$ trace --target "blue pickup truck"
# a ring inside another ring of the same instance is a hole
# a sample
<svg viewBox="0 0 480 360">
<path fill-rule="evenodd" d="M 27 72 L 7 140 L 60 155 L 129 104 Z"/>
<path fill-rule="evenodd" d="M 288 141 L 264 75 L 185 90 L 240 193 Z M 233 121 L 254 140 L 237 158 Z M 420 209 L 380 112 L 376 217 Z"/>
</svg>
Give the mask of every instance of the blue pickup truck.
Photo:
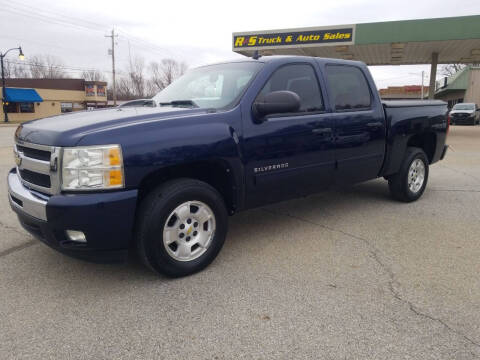
<svg viewBox="0 0 480 360">
<path fill-rule="evenodd" d="M 129 107 L 68 114 L 29 122 L 18 127 L 15 136 L 15 167 L 8 175 L 9 200 L 23 227 L 46 244 L 66 254 L 95 261 L 116 261 L 125 258 L 130 250 L 135 249 L 144 263 L 154 271 L 173 277 L 183 276 L 199 271 L 212 262 L 219 252 L 226 238 L 228 217 L 239 211 L 326 190 L 333 185 L 360 182 L 381 177 L 386 178 L 393 198 L 405 202 L 417 200 L 426 188 L 430 165 L 444 158 L 449 126 L 446 103 L 439 101 L 381 102 L 372 78 L 365 64 L 359 62 L 307 57 L 273 56 L 222 63 L 192 69 L 153 98 L 159 107 Z"/>
</svg>

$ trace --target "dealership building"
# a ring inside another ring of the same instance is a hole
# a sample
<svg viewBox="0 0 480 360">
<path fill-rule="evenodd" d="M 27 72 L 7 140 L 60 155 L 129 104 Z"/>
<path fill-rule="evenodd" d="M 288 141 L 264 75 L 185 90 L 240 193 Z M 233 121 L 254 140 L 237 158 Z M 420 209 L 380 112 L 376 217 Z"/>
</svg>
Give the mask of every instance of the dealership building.
<svg viewBox="0 0 480 360">
<path fill-rule="evenodd" d="M 107 83 L 99 81 L 87 81 L 83 79 L 43 79 L 15 78 L 13 79 L 6 79 L 6 107 L 9 121 L 18 122 L 42 118 L 54 115 L 93 108 L 107 107 Z M 0 115 L 3 120 L 4 114 L 2 107 Z"/>
<path fill-rule="evenodd" d="M 369 65 L 400 65 L 431 64 L 429 89 L 435 89 L 438 64 L 480 64 L 480 15 L 469 16 L 354 24 L 272 30 L 236 32 L 232 34 L 232 45 L 233 51 L 247 56 L 260 55 L 302 55 L 329 58 L 337 58 L 362 61 Z M 427 96 L 432 99 L 435 95 L 435 91 L 430 91 Z"/>
</svg>

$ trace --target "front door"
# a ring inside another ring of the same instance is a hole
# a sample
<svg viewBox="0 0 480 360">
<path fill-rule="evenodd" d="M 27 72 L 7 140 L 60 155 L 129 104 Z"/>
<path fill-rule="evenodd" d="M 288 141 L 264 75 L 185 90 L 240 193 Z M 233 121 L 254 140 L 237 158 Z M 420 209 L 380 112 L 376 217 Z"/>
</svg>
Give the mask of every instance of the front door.
<svg viewBox="0 0 480 360">
<path fill-rule="evenodd" d="M 325 108 L 316 70 L 312 62 L 294 64 L 285 65 L 277 69 L 269 78 L 257 96 L 259 98 L 273 91 L 286 90 L 294 92 L 301 98 L 301 108 L 295 113 L 269 115 L 262 123 L 256 123 L 252 111 L 245 115 L 244 122 L 243 151 L 245 160 L 246 188 L 246 204 L 248 208 L 270 202 L 274 202 L 315 192 L 325 188 L 331 184 L 335 165 L 333 136 L 334 124 L 330 114 L 325 113 Z"/>
</svg>

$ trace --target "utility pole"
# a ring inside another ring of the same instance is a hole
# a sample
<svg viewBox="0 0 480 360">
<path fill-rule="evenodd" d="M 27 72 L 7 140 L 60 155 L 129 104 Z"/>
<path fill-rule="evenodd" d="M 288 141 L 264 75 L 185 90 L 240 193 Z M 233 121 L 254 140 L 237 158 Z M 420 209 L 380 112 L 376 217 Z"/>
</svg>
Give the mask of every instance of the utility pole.
<svg viewBox="0 0 480 360">
<path fill-rule="evenodd" d="M 112 67 L 113 97 L 113 105 L 116 106 L 117 104 L 116 84 L 115 69 L 115 37 L 119 36 L 114 34 L 114 28 L 112 28 L 111 35 L 105 35 L 105 37 L 110 37 L 111 39 L 111 49 L 112 63 Z"/>
<path fill-rule="evenodd" d="M 1 70 L 2 88 L 2 104 L 4 115 L 4 122 L 9 122 L 8 118 L 6 101 L 6 83 L 4 69 L 4 65 L 3 58 L 4 60 L 4 55 L 0 53 Z"/>
<path fill-rule="evenodd" d="M 424 83 L 425 75 L 425 71 L 422 71 L 421 74 L 422 79 L 421 84 L 421 98 L 419 99 L 423 100 L 424 98 L 425 93 L 424 90 Z M 418 77 L 418 73 L 408 73 L 412 75 L 417 75 Z"/>
</svg>

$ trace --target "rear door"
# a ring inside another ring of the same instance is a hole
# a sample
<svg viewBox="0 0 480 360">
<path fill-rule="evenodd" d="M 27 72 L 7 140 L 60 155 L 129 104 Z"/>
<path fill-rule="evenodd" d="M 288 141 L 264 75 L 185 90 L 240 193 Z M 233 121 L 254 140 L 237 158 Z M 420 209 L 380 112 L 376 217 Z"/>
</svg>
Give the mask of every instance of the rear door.
<svg viewBox="0 0 480 360">
<path fill-rule="evenodd" d="M 265 121 L 256 124 L 250 102 L 244 112 L 244 134 L 243 151 L 245 156 L 246 184 L 247 192 L 246 196 L 247 206 L 251 207 L 270 202 L 274 202 L 318 191 L 329 186 L 332 182 L 334 167 L 333 122 L 329 114 L 325 112 L 323 97 L 314 61 L 308 61 L 293 64 L 289 63 L 275 69 L 263 82 L 257 93 L 252 96 L 253 101 L 273 91 L 286 90 L 295 92 L 301 99 L 301 108 L 295 113 L 269 115 Z"/>
<path fill-rule="evenodd" d="M 335 179 L 335 183 L 352 183 L 375 178 L 379 173 L 383 162 L 385 150 L 386 128 L 384 112 L 375 89 L 373 81 L 366 76 L 366 70 L 359 66 L 342 64 L 326 64 L 324 70 L 326 75 L 328 92 L 333 112 L 332 116 L 335 122 L 335 157 L 337 164 L 337 169 Z"/>
</svg>

